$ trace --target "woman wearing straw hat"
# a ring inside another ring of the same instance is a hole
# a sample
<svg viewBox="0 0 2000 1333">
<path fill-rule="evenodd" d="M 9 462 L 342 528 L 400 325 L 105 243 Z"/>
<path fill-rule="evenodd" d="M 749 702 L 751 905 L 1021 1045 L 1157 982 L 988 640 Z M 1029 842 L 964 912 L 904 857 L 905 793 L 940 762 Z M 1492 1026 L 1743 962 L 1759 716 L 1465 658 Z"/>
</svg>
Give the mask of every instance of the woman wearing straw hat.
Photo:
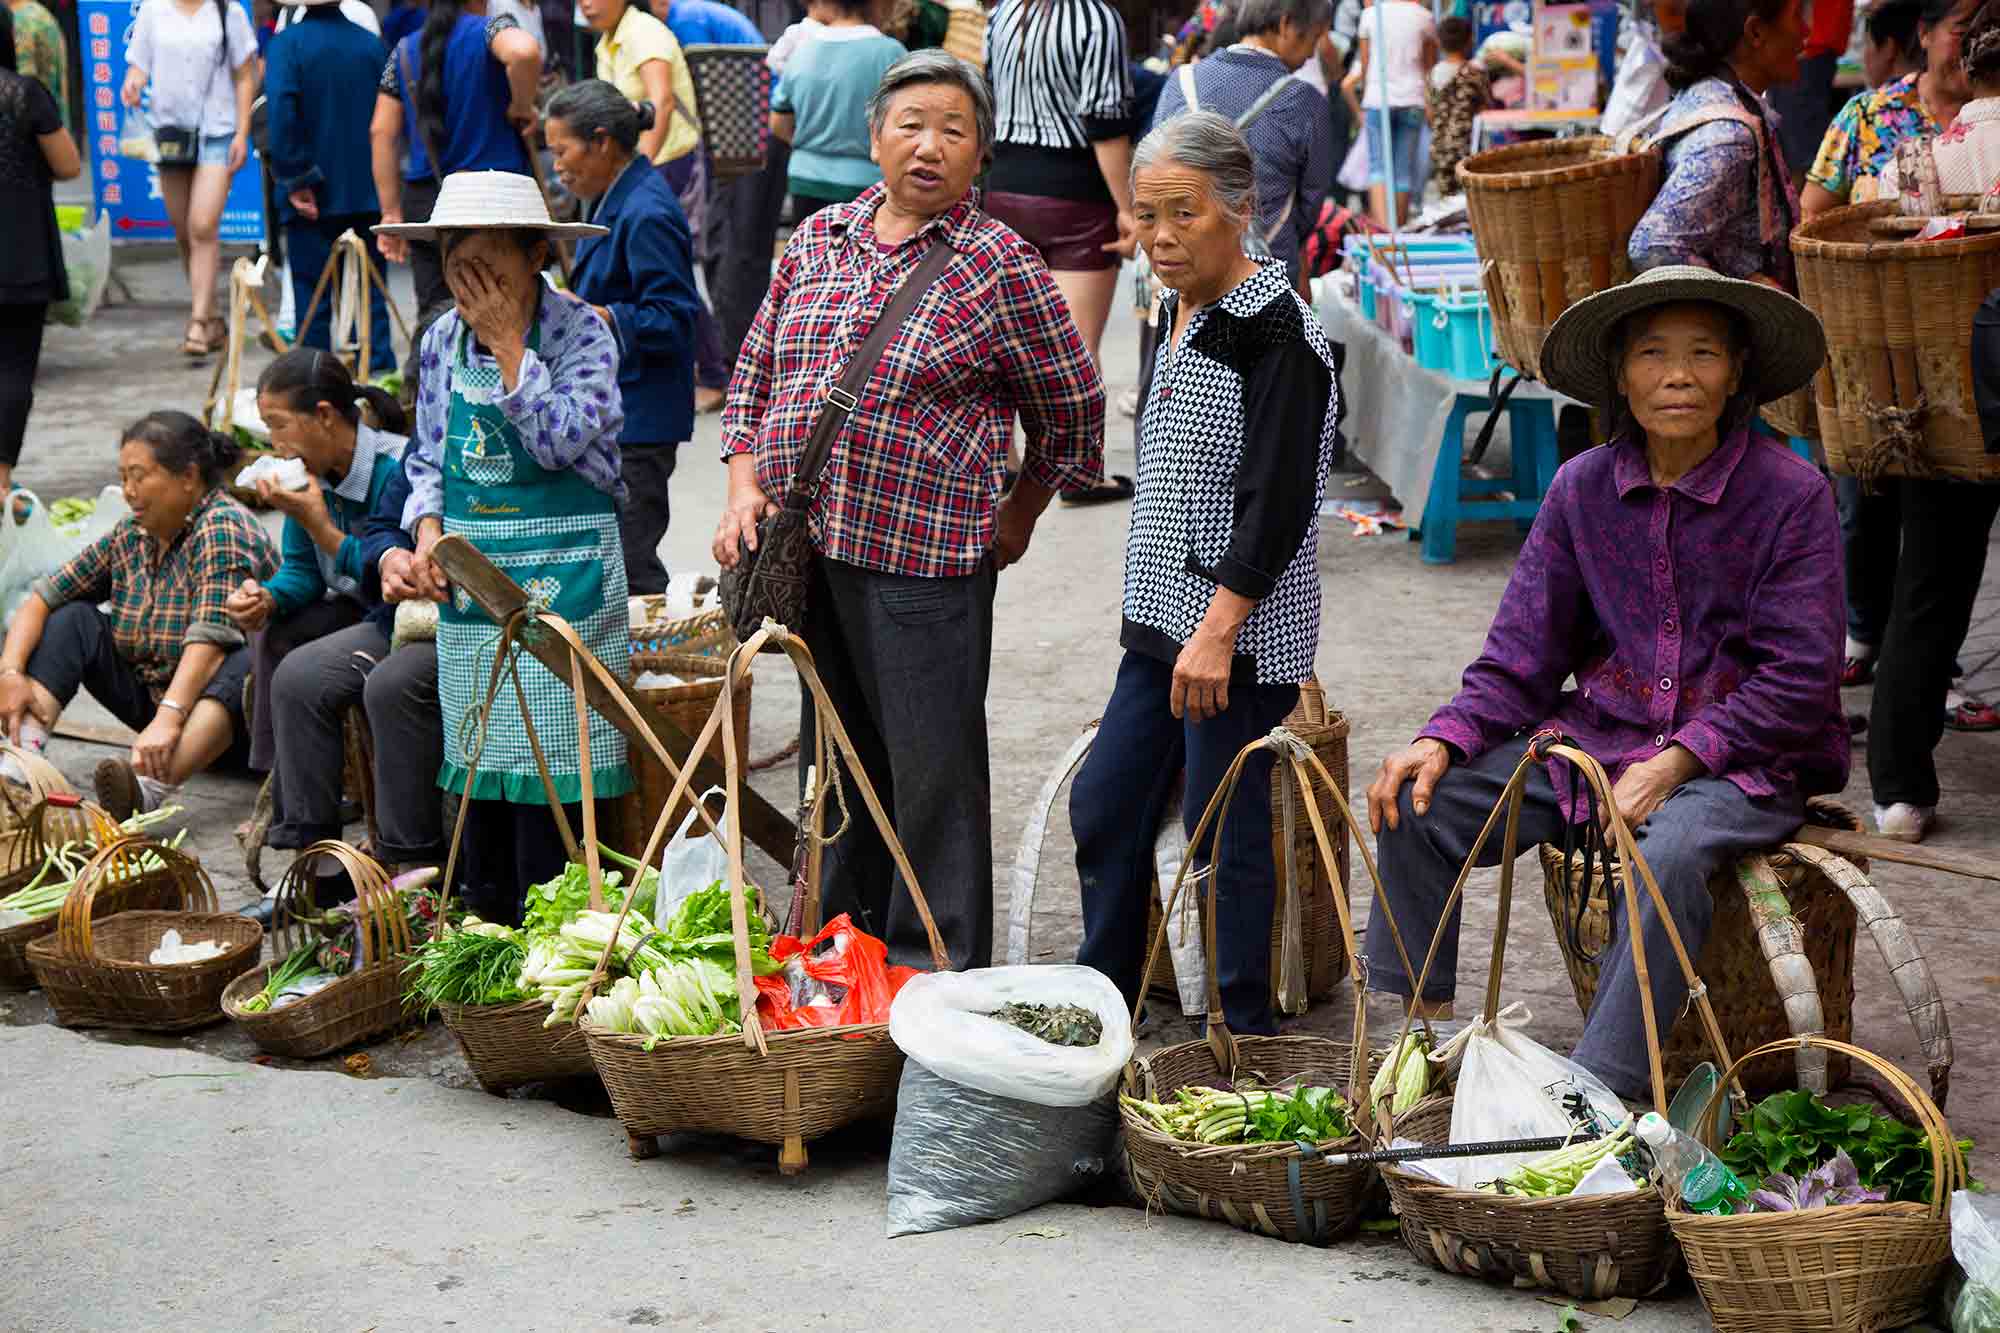
<svg viewBox="0 0 2000 1333">
<path fill-rule="evenodd" d="M 1745 851 L 1779 844 L 1801 823 L 1806 796 L 1841 790 L 1848 774 L 1848 735 L 1839 704 L 1842 620 L 1838 531 L 1830 489 L 1814 466 L 1749 427 L 1754 408 L 1806 384 L 1825 356 L 1819 320 L 1788 294 L 1691 266 L 1664 266 L 1567 309 L 1544 341 L 1541 364 L 1550 387 L 1608 411 L 1613 438 L 1559 469 L 1505 590 L 1482 655 L 1467 669 L 1459 695 L 1434 715 L 1413 744 L 1385 759 L 1367 797 L 1392 911 L 1412 942 L 1434 929 L 1471 845 L 1538 729 L 1553 728 L 1601 761 L 1614 777 L 1613 802 L 1632 826 L 1690 952 L 1698 958 L 1710 925 L 1709 875 Z M 1614 909 L 1602 980 L 1575 1057 L 1623 1096 L 1647 1087 L 1641 1002 L 1621 912 Z M 1523 846 L 1581 836 L 1595 812 L 1573 773 L 1552 763 L 1530 776 L 1519 830 Z M 1390 936 L 1371 922 L 1367 951 L 1374 988 L 1410 998 L 1412 986 Z M 1413 1007 L 1448 1017 L 1454 993 L 1457 920 L 1448 922 L 1432 981 Z M 1678 1015 L 1686 996 L 1679 968 L 1654 965 L 1649 972 L 1655 1014 Z M 1641 933 L 1648 958 L 1670 956 L 1654 906 L 1640 900 Z"/>
<path fill-rule="evenodd" d="M 423 338 L 416 430 L 404 459 L 412 494 L 402 519 L 418 545 L 411 577 L 442 605 L 437 632 L 441 710 L 447 749 L 440 784 L 470 800 L 461 887 L 469 907 L 487 920 L 518 922 L 526 888 L 559 872 L 566 859 L 513 688 L 501 690 L 483 726 L 474 729 L 497 647 L 498 627 L 461 593 L 451 594 L 429 553 L 443 534 L 462 535 L 526 590 L 536 608 L 563 616 L 611 671 L 624 674 L 628 658 L 627 589 L 617 514 L 624 497 L 617 440 L 623 421 L 615 335 L 587 304 L 551 292 L 539 277 L 556 238 L 604 236 L 603 226 L 552 223 L 541 191 L 528 176 L 495 170 L 448 175 L 428 223 L 382 225 L 384 233 L 438 242 L 454 305 Z M 577 726 L 569 685 L 523 655 L 518 669 L 558 799 L 574 809 L 581 795 Z M 590 736 L 595 794 L 610 798 L 631 789 L 624 742 L 614 729 L 602 725 Z"/>
</svg>

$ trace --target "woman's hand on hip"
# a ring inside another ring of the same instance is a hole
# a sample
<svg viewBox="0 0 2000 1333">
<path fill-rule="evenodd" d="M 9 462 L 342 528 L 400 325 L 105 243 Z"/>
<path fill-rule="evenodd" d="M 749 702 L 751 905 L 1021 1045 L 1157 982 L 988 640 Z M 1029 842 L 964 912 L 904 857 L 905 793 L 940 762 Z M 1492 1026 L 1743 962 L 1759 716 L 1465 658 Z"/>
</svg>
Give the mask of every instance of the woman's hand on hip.
<svg viewBox="0 0 2000 1333">
<path fill-rule="evenodd" d="M 1173 716 L 1197 723 L 1206 721 L 1227 710 L 1230 673 L 1234 657 L 1234 642 L 1199 628 L 1180 652 L 1173 670 L 1170 705 Z"/>
<path fill-rule="evenodd" d="M 1371 831 L 1379 834 L 1386 824 L 1391 830 L 1399 827 L 1399 797 L 1402 787 L 1413 780 L 1412 804 L 1415 814 L 1426 815 L 1436 785 L 1450 767 L 1452 756 L 1449 747 L 1434 738 L 1422 738 L 1403 750 L 1385 758 L 1366 794 Z"/>
</svg>

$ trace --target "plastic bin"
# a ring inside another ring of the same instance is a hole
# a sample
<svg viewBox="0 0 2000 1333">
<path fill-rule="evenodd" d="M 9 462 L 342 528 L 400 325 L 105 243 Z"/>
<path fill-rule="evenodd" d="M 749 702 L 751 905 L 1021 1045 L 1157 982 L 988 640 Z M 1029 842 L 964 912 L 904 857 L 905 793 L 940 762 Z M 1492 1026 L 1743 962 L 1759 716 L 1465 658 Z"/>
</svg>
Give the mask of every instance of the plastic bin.
<svg viewBox="0 0 2000 1333">
<path fill-rule="evenodd" d="M 1404 296 L 1411 313 L 1413 353 L 1420 367 L 1460 379 L 1487 380 L 1499 362 L 1494 350 L 1494 327 L 1489 305 L 1480 291 L 1446 291 L 1438 292 L 1412 292 Z"/>
</svg>

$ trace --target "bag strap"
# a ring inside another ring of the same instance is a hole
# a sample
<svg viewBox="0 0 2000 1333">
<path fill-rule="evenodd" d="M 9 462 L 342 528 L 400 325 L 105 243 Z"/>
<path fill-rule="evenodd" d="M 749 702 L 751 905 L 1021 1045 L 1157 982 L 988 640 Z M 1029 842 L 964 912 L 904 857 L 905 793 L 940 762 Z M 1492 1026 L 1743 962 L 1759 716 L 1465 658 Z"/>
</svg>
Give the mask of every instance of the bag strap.
<svg viewBox="0 0 2000 1333">
<path fill-rule="evenodd" d="M 828 387 L 785 503 L 787 507 L 803 510 L 840 434 L 859 401 L 859 395 L 893 339 L 925 293 L 958 253 L 943 239 L 935 241 L 917 267 L 900 286 L 834 384 Z"/>
<path fill-rule="evenodd" d="M 1240 131 L 1246 131 L 1285 89 L 1285 85 L 1290 81 L 1291 75 L 1282 75 L 1271 83 L 1269 87 L 1255 99 L 1235 121 L 1236 128 Z"/>
<path fill-rule="evenodd" d="M 425 148 L 434 177 L 441 185 L 445 173 L 438 144 L 425 129 L 419 98 L 418 84 L 411 67 L 411 44 L 406 40 L 399 42 L 397 50 L 398 65 L 411 110 L 413 129 Z"/>
<path fill-rule="evenodd" d="M 1198 113 L 1201 109 L 1196 89 L 1193 62 L 1180 65 L 1177 75 L 1184 102 L 1189 113 Z"/>
</svg>

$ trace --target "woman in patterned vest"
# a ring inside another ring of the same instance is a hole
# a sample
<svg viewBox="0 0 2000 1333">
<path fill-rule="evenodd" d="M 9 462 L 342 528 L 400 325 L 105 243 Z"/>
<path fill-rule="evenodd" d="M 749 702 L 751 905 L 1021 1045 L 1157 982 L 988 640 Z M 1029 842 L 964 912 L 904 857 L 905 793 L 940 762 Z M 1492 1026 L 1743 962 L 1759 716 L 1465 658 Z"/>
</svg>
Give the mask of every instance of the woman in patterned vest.
<svg viewBox="0 0 2000 1333">
<path fill-rule="evenodd" d="M 1322 600 L 1315 565 L 1317 510 L 1334 440 L 1337 394 L 1333 358 L 1316 317 L 1288 284 L 1284 263 L 1247 258 L 1243 243 L 1257 204 L 1254 159 L 1231 121 L 1202 111 L 1176 118 L 1151 133 L 1135 152 L 1133 180 L 1138 235 L 1160 280 L 1170 289 L 1160 309 L 1162 336 L 1141 418 L 1137 490 L 1127 546 L 1121 642 L 1125 652 L 1093 752 L 1074 783 L 1071 800 L 1086 925 L 1079 961 L 1105 972 L 1132 1001 L 1141 985 L 1155 834 L 1184 766 L 1182 817 L 1190 834 L 1241 747 L 1283 722 L 1313 668 Z M 1271 754 L 1247 763 L 1224 825 L 1220 851 L 1216 961 L 1225 1016 L 1232 1032 L 1266 1034 L 1276 1031 L 1269 1000 L 1269 934 L 1277 887 L 1269 827 Z"/>
</svg>

